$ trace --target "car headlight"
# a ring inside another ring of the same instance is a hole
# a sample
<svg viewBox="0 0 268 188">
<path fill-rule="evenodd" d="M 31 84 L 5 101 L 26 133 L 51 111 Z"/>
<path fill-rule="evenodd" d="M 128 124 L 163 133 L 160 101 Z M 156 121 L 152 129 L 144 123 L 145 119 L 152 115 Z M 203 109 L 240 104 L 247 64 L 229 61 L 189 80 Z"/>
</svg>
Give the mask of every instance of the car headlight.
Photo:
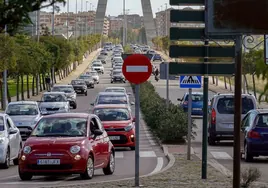
<svg viewBox="0 0 268 188">
<path fill-rule="evenodd" d="M 134 125 L 132 123 L 130 124 L 124 128 L 126 132 L 127 132 L 131 131 L 134 127 Z"/>
<path fill-rule="evenodd" d="M 23 149 L 23 153 L 28 154 L 31 152 L 31 147 L 29 146 L 25 146 Z"/>
<path fill-rule="evenodd" d="M 70 149 L 70 152 L 73 154 L 77 154 L 80 150 L 80 146 L 76 145 L 74 147 L 73 145 Z"/>
</svg>

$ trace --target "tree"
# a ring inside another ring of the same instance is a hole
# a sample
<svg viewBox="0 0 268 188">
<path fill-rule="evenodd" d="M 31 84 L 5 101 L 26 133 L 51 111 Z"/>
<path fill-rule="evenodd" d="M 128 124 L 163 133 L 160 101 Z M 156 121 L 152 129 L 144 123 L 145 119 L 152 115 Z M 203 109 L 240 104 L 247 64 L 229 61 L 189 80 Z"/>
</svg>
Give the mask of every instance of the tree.
<svg viewBox="0 0 268 188">
<path fill-rule="evenodd" d="M 13 0 L 9 0 L 8 3 L 5 3 L 5 0 L 0 0 L 0 33 L 4 31 L 5 25 L 8 25 L 7 29 L 8 33 L 13 34 L 22 25 L 24 25 L 31 24 L 31 20 L 29 14 L 31 12 L 32 12 L 45 8 L 49 7 L 56 3 L 60 3 L 64 5 L 65 5 L 65 0 Z M 56 9 L 59 9 L 58 5 L 57 7 L 56 5 Z"/>
</svg>

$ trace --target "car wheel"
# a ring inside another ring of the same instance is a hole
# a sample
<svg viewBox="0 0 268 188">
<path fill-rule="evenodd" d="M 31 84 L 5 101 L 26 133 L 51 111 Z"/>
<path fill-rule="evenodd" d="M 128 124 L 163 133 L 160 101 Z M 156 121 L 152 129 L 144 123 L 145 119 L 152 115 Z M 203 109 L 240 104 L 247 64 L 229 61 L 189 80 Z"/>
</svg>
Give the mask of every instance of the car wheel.
<svg viewBox="0 0 268 188">
<path fill-rule="evenodd" d="M 99 84 L 99 81 L 96 83 Z"/>
<path fill-rule="evenodd" d="M 115 159 L 114 154 L 112 151 L 110 154 L 108 163 L 106 168 L 103 168 L 103 173 L 106 175 L 110 175 L 114 173 L 115 167 Z"/>
<path fill-rule="evenodd" d="M 88 160 L 87 161 L 87 165 L 84 173 L 80 174 L 80 177 L 83 179 L 92 179 L 94 174 L 94 162 L 92 158 L 92 156 L 89 156 Z"/>
<path fill-rule="evenodd" d="M 132 150 L 135 150 L 135 146 L 133 146 L 129 148 Z"/>
<path fill-rule="evenodd" d="M 216 144 L 215 139 L 213 137 L 209 136 L 208 139 L 208 144 L 212 146 Z"/>
<path fill-rule="evenodd" d="M 72 105 L 73 109 L 75 109 L 77 108 L 77 104 L 75 102 L 73 106 Z"/>
<path fill-rule="evenodd" d="M 85 93 L 85 96 L 87 96 L 87 90 Z"/>
<path fill-rule="evenodd" d="M 22 181 L 24 181 L 31 180 L 33 176 L 31 173 L 25 173 L 27 172 L 24 173 L 20 171 L 20 168 L 19 170 L 19 176 Z"/>
<path fill-rule="evenodd" d="M 244 158 L 246 162 L 251 162 L 253 160 L 253 156 L 251 154 L 248 150 L 248 145 L 249 144 L 245 143 L 244 150 Z"/>
<path fill-rule="evenodd" d="M 113 83 L 113 81 L 110 82 Z"/>
<path fill-rule="evenodd" d="M 8 169 L 10 165 L 10 149 L 8 148 L 6 155 L 5 161 L 2 166 L 4 169 Z"/>
</svg>

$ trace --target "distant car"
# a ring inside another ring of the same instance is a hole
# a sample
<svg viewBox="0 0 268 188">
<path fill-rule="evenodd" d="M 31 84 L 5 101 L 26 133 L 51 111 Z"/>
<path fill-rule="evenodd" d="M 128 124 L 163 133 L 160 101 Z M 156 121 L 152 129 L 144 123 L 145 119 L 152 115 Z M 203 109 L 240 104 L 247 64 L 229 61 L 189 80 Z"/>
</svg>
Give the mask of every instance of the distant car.
<svg viewBox="0 0 268 188">
<path fill-rule="evenodd" d="M 80 79 L 84 80 L 87 86 L 87 88 L 94 88 L 95 84 L 95 82 L 92 76 L 93 75 L 87 74 L 83 74 L 79 76 L 79 80 Z"/>
<path fill-rule="evenodd" d="M 106 87 L 105 90 L 105 92 L 120 92 L 127 93 L 126 89 L 123 87 Z"/>
<path fill-rule="evenodd" d="M 157 53 L 153 50 L 149 50 L 148 49 L 147 54 L 154 54 Z"/>
<path fill-rule="evenodd" d="M 105 55 L 99 55 L 97 59 L 98 60 L 100 60 L 102 64 L 106 64 L 107 58 L 107 56 Z"/>
<path fill-rule="evenodd" d="M 152 58 L 152 61 L 162 61 L 163 60 L 160 54 L 154 54 Z"/>
<path fill-rule="evenodd" d="M 11 118 L 6 114 L 4 114 L 0 113 L 0 141 L 1 139 L 0 146 L 1 150 L 0 155 L 0 168 L 4 168 L 5 169 L 9 168 L 11 162 L 12 160 L 14 165 L 18 165 L 18 163 L 19 153 L 22 148 L 22 140 L 21 138 L 19 129 L 15 126 Z"/>
<path fill-rule="evenodd" d="M 98 72 L 99 73 L 104 74 L 104 65 L 103 67 L 102 63 L 94 63 L 93 65 L 92 63 L 91 69 Z"/>
<path fill-rule="evenodd" d="M 97 71 L 93 70 L 89 71 L 88 74 L 90 74 L 95 82 L 95 83 L 99 84 L 99 76 Z"/>
<path fill-rule="evenodd" d="M 113 145 L 110 141 L 108 135 L 103 126 L 100 120 L 96 115 L 85 113 L 68 113 L 64 114 L 56 114 L 43 117 L 36 126 L 31 135 L 25 143 L 23 148 L 20 153 L 19 158 L 19 164 L 18 171 L 20 179 L 24 181 L 31 180 L 34 175 L 43 175 L 47 176 L 63 174 L 71 175 L 72 174 L 80 174 L 81 179 L 92 179 L 94 175 L 94 171 L 98 169 L 102 169 L 105 175 L 110 175 L 114 173 L 115 167 L 115 151 Z"/>
<path fill-rule="evenodd" d="M 192 115 L 203 115 L 203 93 L 201 92 L 193 92 L 192 95 Z M 185 93 L 183 97 L 180 99 L 181 98 L 176 99 L 182 103 L 180 105 L 186 113 L 188 110 L 188 106 L 189 94 L 188 92 L 186 93 Z"/>
<path fill-rule="evenodd" d="M 126 83 L 126 80 L 121 70 L 117 71 L 113 71 L 112 74 L 111 79 L 111 83 L 119 82 L 122 83 L 120 82 Z"/>
<path fill-rule="evenodd" d="M 208 138 L 208 143 L 211 145 L 215 145 L 216 140 L 217 141 L 224 140 L 233 140 L 234 134 L 234 94 L 232 93 L 219 93 L 215 95 L 212 97 L 211 102 L 209 113 L 209 117 Z M 257 102 L 254 96 L 250 94 L 242 94 L 242 119 L 249 111 L 257 108 Z"/>
<path fill-rule="evenodd" d="M 47 115 L 57 113 L 66 113 L 70 111 L 70 103 L 67 98 L 65 93 L 63 92 L 47 92 L 43 93 L 39 106 L 39 107 L 41 111 L 42 115 Z"/>
<path fill-rule="evenodd" d="M 70 103 L 70 106 L 74 109 L 78 108 L 77 107 L 76 97 L 77 97 L 76 93 L 72 85 L 54 85 L 51 91 L 54 92 L 64 92 L 66 94 L 67 98 Z"/>
<path fill-rule="evenodd" d="M 94 107 L 93 112 L 95 114 L 99 117 L 111 141 L 115 147 L 129 147 L 132 149 L 130 150 L 135 150 L 135 119 L 131 114 L 129 110 L 127 105 L 98 105 Z"/>
<path fill-rule="evenodd" d="M 5 113 L 9 115 L 9 116 L 12 120 L 15 126 L 20 130 L 20 134 L 23 140 L 25 140 L 28 138 L 32 131 L 34 127 L 41 117 L 42 116 L 37 102 L 35 101 L 19 101 L 15 102 L 10 102 L 7 107 L 5 111 Z"/>
<path fill-rule="evenodd" d="M 85 94 L 83 95 L 87 96 L 87 86 L 85 81 L 81 79 L 75 79 L 77 80 L 73 80 L 72 79 L 71 84 L 74 88 L 75 92 L 78 94 Z"/>
<path fill-rule="evenodd" d="M 105 50 L 110 50 L 109 46 L 108 49 L 106 49 L 100 52 L 100 55 L 103 56 L 107 56 L 108 54 L 109 53 Z"/>
<path fill-rule="evenodd" d="M 97 59 L 91 62 L 93 63 L 90 64 L 98 63 L 102 63 L 101 60 Z M 88 67 L 91 68 L 91 65 Z"/>
<path fill-rule="evenodd" d="M 121 53 L 117 53 L 119 54 L 115 54 L 111 57 L 111 61 L 114 61 L 112 60 L 116 57 L 122 57 Z"/>
</svg>

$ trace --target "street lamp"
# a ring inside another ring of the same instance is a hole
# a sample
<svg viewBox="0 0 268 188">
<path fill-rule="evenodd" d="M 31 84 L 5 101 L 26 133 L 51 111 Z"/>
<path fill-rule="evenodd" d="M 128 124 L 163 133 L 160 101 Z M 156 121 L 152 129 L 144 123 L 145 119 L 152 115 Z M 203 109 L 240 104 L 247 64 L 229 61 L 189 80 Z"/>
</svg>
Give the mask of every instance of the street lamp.
<svg viewBox="0 0 268 188">
<path fill-rule="evenodd" d="M 83 0 L 81 0 L 81 15 L 80 19 L 81 29 L 81 36 L 83 36 L 83 20 L 82 22 L 83 18 Z"/>
<path fill-rule="evenodd" d="M 88 29 L 88 19 L 89 13 L 88 8 L 87 10 L 87 6 L 89 2 L 90 1 L 86 1 L 86 11 L 87 13 L 88 10 L 88 15 L 85 17 L 86 31 L 86 39 L 87 41 Z"/>
<path fill-rule="evenodd" d="M 168 11 L 167 8 L 168 10 L 167 3 L 165 3 L 166 7 L 165 18 L 166 16 L 166 22 L 165 20 L 166 24 L 166 36 L 168 36 L 168 17 L 167 19 L 168 15 L 168 13 L 167 15 Z"/>
<path fill-rule="evenodd" d="M 69 40 L 69 0 L 67 0 L 67 24 L 66 22 L 67 28 L 67 40 Z"/>
</svg>

